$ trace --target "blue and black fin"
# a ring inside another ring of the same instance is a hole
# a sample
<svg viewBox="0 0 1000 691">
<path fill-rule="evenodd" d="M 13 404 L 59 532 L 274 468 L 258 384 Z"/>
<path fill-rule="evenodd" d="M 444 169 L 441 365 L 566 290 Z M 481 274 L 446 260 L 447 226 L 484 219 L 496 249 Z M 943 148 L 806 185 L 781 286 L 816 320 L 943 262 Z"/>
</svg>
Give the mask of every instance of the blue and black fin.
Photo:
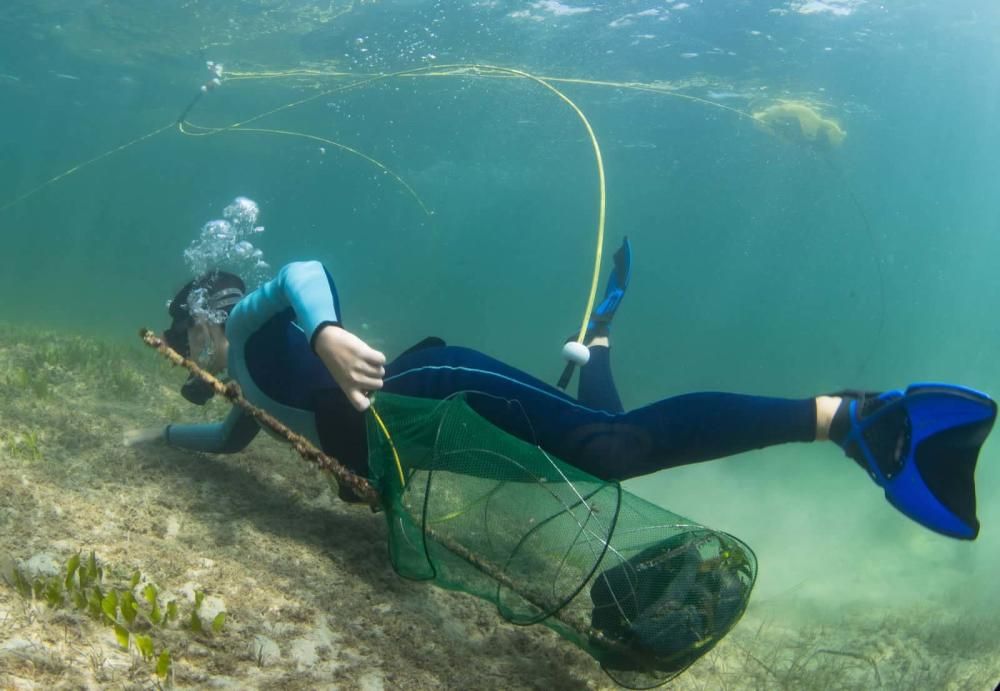
<svg viewBox="0 0 1000 691">
<path fill-rule="evenodd" d="M 603 299 L 592 311 L 588 323 L 584 339 L 585 344 L 596 337 L 609 335 L 611 322 L 624 296 L 630 282 L 631 272 L 632 249 L 629 239 L 625 237 L 620 247 L 615 253 L 613 260 L 613 268 L 608 278 Z M 568 386 L 576 366 L 572 363 L 567 363 L 558 382 L 559 388 L 564 389 Z M 578 334 L 574 333 L 567 340 L 575 340 Z"/>
<path fill-rule="evenodd" d="M 973 540 L 978 536 L 980 525 L 977 517 L 974 475 L 981 448 L 992 428 L 997 414 L 997 404 L 985 394 L 969 388 L 947 384 L 924 383 L 911 385 L 904 391 L 895 390 L 879 394 L 848 392 L 831 425 L 830 437 L 883 488 L 887 500 L 902 513 L 929 529 L 954 538 Z"/>
</svg>

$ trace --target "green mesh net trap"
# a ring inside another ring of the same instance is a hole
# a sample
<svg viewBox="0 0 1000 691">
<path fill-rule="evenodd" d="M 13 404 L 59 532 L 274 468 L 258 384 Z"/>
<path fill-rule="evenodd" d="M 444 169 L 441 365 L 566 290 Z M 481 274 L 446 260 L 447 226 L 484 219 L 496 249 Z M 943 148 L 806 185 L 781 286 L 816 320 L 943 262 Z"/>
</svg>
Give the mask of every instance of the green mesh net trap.
<svg viewBox="0 0 1000 691">
<path fill-rule="evenodd" d="M 372 479 L 381 493 L 389 527 L 389 549 L 393 565 L 399 575 L 470 593 L 495 603 L 501 616 L 516 624 L 544 623 L 592 655 L 617 684 L 632 688 L 650 688 L 671 680 L 714 646 L 743 615 L 757 572 L 753 551 L 736 538 L 695 523 L 625 492 L 618 483 L 599 480 L 490 424 L 471 408 L 467 393 L 441 402 L 379 393 L 374 401 L 379 417 L 368 416 L 369 461 Z"/>
</svg>

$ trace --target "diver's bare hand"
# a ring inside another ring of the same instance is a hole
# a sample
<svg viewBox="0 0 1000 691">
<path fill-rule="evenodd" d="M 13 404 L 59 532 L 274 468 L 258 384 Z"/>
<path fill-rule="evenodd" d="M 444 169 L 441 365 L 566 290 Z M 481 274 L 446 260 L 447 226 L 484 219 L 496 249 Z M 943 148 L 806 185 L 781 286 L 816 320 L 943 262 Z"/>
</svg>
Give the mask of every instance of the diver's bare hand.
<svg viewBox="0 0 1000 691">
<path fill-rule="evenodd" d="M 366 393 L 381 389 L 383 385 L 385 355 L 373 349 L 355 335 L 338 326 L 328 325 L 321 329 L 315 340 L 315 350 L 337 383 L 347 396 L 352 405 L 359 411 L 364 411 L 371 405 Z"/>
</svg>

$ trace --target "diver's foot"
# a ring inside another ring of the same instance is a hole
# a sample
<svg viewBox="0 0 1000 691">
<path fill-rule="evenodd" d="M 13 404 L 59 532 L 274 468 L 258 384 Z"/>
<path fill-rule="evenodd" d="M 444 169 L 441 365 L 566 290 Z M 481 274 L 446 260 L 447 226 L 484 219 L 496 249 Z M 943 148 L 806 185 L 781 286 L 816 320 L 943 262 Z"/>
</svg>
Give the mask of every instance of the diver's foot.
<svg viewBox="0 0 1000 691">
<path fill-rule="evenodd" d="M 881 393 L 856 390 L 844 390 L 831 395 L 841 401 L 833 416 L 829 425 L 828 438 L 842 448 L 847 456 L 856 462 L 867 472 L 871 472 L 863 449 L 854 438 L 849 438 L 853 430 L 853 426 L 855 418 L 867 418 L 886 402 L 880 399 Z M 881 434 L 885 435 L 893 431 L 893 426 L 885 423 L 880 425 Z M 875 443 L 875 449 L 880 450 L 884 447 L 884 443 Z M 882 454 L 876 454 L 881 458 Z"/>
<path fill-rule="evenodd" d="M 587 328 L 586 343 L 597 337 L 605 337 L 609 335 L 611 322 L 624 296 L 630 282 L 632 253 L 630 240 L 625 236 L 619 249 L 615 252 L 612 270 L 608 278 L 603 299 L 591 313 Z"/>
<path fill-rule="evenodd" d="M 934 531 L 960 539 L 975 539 L 979 530 L 976 508 L 974 474 L 980 448 L 992 428 L 997 413 L 996 404 L 984 394 L 964 387 L 941 384 L 916 384 L 903 391 L 896 390 L 878 394 L 867 392 L 842 392 L 843 402 L 834 417 L 828 436 L 844 450 L 846 455 L 856 461 L 884 491 L 887 500 L 909 518 Z"/>
<path fill-rule="evenodd" d="M 608 279 L 603 300 L 591 311 L 582 341 L 588 348 L 594 346 L 608 346 L 611 322 L 623 298 L 630 281 L 631 267 L 631 244 L 626 236 L 614 256 L 614 265 Z M 565 340 L 564 355 L 568 360 L 556 385 L 561 389 L 566 389 L 571 379 L 577 363 L 584 363 L 588 360 L 586 350 L 567 357 L 567 349 L 571 341 L 577 341 L 580 332 L 574 332 Z"/>
<path fill-rule="evenodd" d="M 816 414 L 816 426 L 815 441 L 825 441 L 830 439 L 830 430 L 835 416 L 841 406 L 844 399 L 838 395 L 823 395 L 815 397 L 814 401 Z"/>
<path fill-rule="evenodd" d="M 607 345 L 606 340 L 609 336 L 611 323 L 629 285 L 631 272 L 631 244 L 626 236 L 614 256 L 614 265 L 608 278 L 603 299 L 591 312 L 584 337 L 583 342 L 586 346 L 597 345 Z M 579 333 L 575 332 L 565 340 L 577 340 Z M 605 339 L 605 343 L 594 342 L 598 339 Z"/>
</svg>

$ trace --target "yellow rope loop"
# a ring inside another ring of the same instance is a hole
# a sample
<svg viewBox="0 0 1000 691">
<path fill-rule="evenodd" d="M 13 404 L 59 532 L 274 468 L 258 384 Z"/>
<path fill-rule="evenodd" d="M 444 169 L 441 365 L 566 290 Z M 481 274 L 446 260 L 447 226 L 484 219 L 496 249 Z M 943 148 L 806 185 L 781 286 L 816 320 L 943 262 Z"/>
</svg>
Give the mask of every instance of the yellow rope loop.
<svg viewBox="0 0 1000 691">
<path fill-rule="evenodd" d="M 360 158 L 392 177 L 418 204 L 426 215 L 433 215 L 410 184 L 380 161 L 352 147 L 318 135 L 273 128 L 254 128 L 246 126 L 272 115 L 298 107 L 321 98 L 390 79 L 449 77 L 519 79 L 530 80 L 550 91 L 571 108 L 586 130 L 594 154 L 598 180 L 598 214 L 593 269 L 587 302 L 577 339 L 581 344 L 585 337 L 587 325 L 596 300 L 604 244 L 606 220 L 606 179 L 601 149 L 592 125 L 580 107 L 554 84 L 568 84 L 636 90 L 675 98 L 726 111 L 739 117 L 754 120 L 753 115 L 720 103 L 678 92 L 668 85 L 538 75 L 519 69 L 479 63 L 457 63 L 425 66 L 389 73 L 360 74 L 332 69 L 328 70 L 303 68 L 284 70 L 249 72 L 232 71 L 227 74 L 226 81 L 246 81 L 276 79 L 351 79 L 349 83 L 337 85 L 221 127 L 209 127 L 192 124 L 182 117 L 176 124 L 180 133 L 191 136 L 204 136 L 237 131 L 260 134 L 293 136 L 323 143 Z M 74 166 L 42 183 L 0 207 L 0 212 L 7 209 L 66 177 L 101 160 L 150 138 L 170 128 L 171 123 Z"/>
<path fill-rule="evenodd" d="M 189 136 L 207 136 L 230 132 L 242 132 L 254 134 L 265 134 L 297 137 L 322 143 L 333 147 L 363 159 L 394 179 L 416 202 L 426 216 L 433 216 L 433 211 L 428 208 L 422 199 L 411 185 L 399 175 L 380 161 L 354 148 L 336 141 L 316 135 L 293 131 L 268 128 L 248 128 L 237 125 L 219 128 L 213 128 L 182 121 L 178 123 L 179 132 Z"/>
<path fill-rule="evenodd" d="M 326 142 L 362 157 L 395 177 L 414 197 L 427 213 L 426 207 L 409 185 L 379 162 L 347 146 L 309 134 L 279 130 L 252 129 L 244 126 L 266 117 L 333 94 L 376 82 L 397 78 L 421 76 L 470 76 L 474 77 L 502 75 L 530 80 L 542 86 L 558 97 L 572 109 L 585 128 L 594 152 L 598 178 L 599 196 L 596 244 L 591 282 L 587 302 L 577 340 L 581 344 L 585 337 L 588 322 L 595 303 L 603 254 L 606 220 L 606 179 L 601 150 L 597 137 L 588 119 L 580 107 L 564 93 L 553 85 L 550 80 L 519 69 L 485 64 L 451 64 L 427 66 L 383 74 L 367 75 L 348 84 L 325 90 L 302 99 L 266 111 L 247 119 L 222 128 L 214 128 L 211 133 L 225 131 L 253 131 L 302 137 Z M 300 70 L 278 73 L 232 73 L 233 77 L 241 79 L 268 78 L 276 74 L 283 77 L 298 76 L 327 76 L 332 77 L 347 76 L 342 72 L 324 72 L 316 70 Z M 184 123 L 180 122 L 182 133 Z"/>
</svg>

